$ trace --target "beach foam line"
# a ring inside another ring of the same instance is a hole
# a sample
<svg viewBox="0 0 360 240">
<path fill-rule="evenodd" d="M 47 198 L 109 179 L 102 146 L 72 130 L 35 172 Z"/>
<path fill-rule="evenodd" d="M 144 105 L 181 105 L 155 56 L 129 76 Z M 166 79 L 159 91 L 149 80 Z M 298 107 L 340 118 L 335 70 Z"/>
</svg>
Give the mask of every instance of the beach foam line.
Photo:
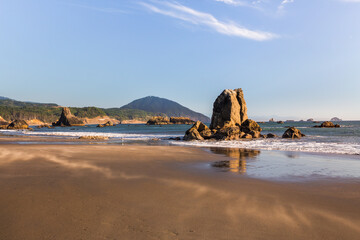
<svg viewBox="0 0 360 240">
<path fill-rule="evenodd" d="M 28 135 L 37 136 L 42 136 L 65 137 L 76 138 L 84 136 L 93 136 L 106 137 L 115 139 L 134 140 L 147 140 L 155 138 L 163 139 L 164 138 L 176 137 L 179 135 L 161 134 L 142 134 L 120 133 L 110 133 L 88 132 L 40 132 L 24 130 L 1 130 L 0 133 L 4 134 L 5 135 L 17 135 L 22 136 L 20 135 L 30 136 Z"/>
<path fill-rule="evenodd" d="M 181 141 L 171 141 L 171 144 L 178 145 L 186 146 L 209 147 L 241 148 L 259 150 L 271 150 L 286 151 L 303 152 L 322 153 L 339 154 L 360 155 L 360 144 L 354 143 L 345 143 L 323 142 L 300 140 L 274 139 L 256 139 L 258 140 L 242 141 L 193 141 L 189 142 Z"/>
</svg>

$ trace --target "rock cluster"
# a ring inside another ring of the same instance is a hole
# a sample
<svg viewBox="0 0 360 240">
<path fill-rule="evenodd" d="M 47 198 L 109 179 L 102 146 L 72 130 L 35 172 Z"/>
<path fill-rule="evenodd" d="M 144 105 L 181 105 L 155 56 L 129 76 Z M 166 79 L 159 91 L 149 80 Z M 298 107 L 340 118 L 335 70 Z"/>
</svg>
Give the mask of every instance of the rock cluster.
<svg viewBox="0 0 360 240">
<path fill-rule="evenodd" d="M 213 107 L 213 113 L 210 126 L 209 128 L 204 124 L 198 121 L 185 133 L 184 140 L 202 140 L 206 139 L 227 140 L 237 140 L 243 138 L 247 139 L 263 137 L 261 134 L 261 128 L 255 121 L 248 119 L 246 103 L 242 89 L 231 90 L 227 89 L 220 94 L 215 101 Z"/>
<path fill-rule="evenodd" d="M 114 124 L 110 121 L 108 121 L 104 124 L 100 124 L 96 126 L 99 127 L 101 128 L 104 127 L 114 126 Z"/>
<path fill-rule="evenodd" d="M 170 122 L 169 118 L 165 117 L 157 116 L 156 117 L 152 117 L 151 120 L 150 118 L 146 124 L 147 125 L 165 125 L 170 124 Z"/>
<path fill-rule="evenodd" d="M 69 126 L 67 127 L 74 126 L 84 126 L 85 124 L 82 120 L 78 118 L 71 114 L 70 109 L 66 107 L 65 106 L 62 110 L 61 116 L 60 117 L 58 121 L 52 124 L 54 126 Z"/>
<path fill-rule="evenodd" d="M 191 118 L 183 117 L 171 117 L 170 119 L 166 117 L 156 116 L 158 117 L 153 117 L 147 121 L 149 122 L 145 123 L 148 125 L 161 125 L 178 124 L 184 124 L 188 125 L 193 124 L 196 122 L 190 119 Z"/>
<path fill-rule="evenodd" d="M 196 122 L 190 119 L 191 118 L 183 117 L 171 117 L 170 119 L 170 123 L 173 124 L 181 124 L 188 125 L 193 124 Z"/>
<path fill-rule="evenodd" d="M 305 134 L 302 134 L 300 130 L 299 130 L 294 127 L 291 127 L 287 129 L 283 135 L 282 138 L 289 138 L 293 139 L 297 138 L 301 138 L 305 136 Z"/>
<path fill-rule="evenodd" d="M 325 121 L 327 122 L 323 122 L 321 125 L 313 126 L 316 128 L 340 128 L 340 125 L 339 124 L 335 124 L 329 121 Z"/>
</svg>

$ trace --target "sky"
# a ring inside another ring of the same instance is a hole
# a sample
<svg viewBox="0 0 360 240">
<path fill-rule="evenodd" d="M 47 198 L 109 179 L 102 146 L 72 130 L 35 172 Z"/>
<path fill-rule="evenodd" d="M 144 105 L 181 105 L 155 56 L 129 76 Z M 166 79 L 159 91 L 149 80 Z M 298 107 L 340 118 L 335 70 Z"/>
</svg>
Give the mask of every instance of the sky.
<svg viewBox="0 0 360 240">
<path fill-rule="evenodd" d="M 280 120 L 293 119 L 328 119 L 335 116 L 349 120 L 360 119 L 360 0 L 137 0 L 0 0 L 0 95 L 19 100 L 52 103 L 67 106 L 119 107 L 139 98 L 147 96 L 157 96 L 174 100 L 185 106 L 210 116 L 214 100 L 225 89 L 243 88 L 247 103 L 249 118 L 267 121 L 271 116 Z"/>
</svg>

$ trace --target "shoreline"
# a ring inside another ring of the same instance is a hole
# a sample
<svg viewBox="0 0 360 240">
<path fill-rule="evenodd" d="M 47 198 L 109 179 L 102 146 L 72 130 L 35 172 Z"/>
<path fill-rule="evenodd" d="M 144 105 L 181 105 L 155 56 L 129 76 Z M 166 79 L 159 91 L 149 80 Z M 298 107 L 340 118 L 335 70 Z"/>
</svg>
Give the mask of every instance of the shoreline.
<svg viewBox="0 0 360 240">
<path fill-rule="evenodd" d="M 49 144 L 60 144 L 63 142 L 69 143 L 67 144 L 73 143 L 77 145 L 81 143 L 85 144 L 89 144 L 102 143 L 110 145 L 117 145 L 121 144 L 132 145 L 136 144 L 141 145 L 177 146 L 181 147 L 208 148 L 226 148 L 237 149 L 239 148 L 253 150 L 257 150 L 265 152 L 279 152 L 284 153 L 288 152 L 293 153 L 314 155 L 323 156 L 346 158 L 359 158 L 360 154 L 341 153 L 319 152 L 287 150 L 271 149 L 254 148 L 250 148 L 238 146 L 229 146 L 217 145 L 205 144 L 208 143 L 215 143 L 212 141 L 206 141 L 198 142 L 201 144 L 195 145 L 190 143 L 194 142 L 176 141 L 165 139 L 150 138 L 146 140 L 128 139 L 124 139 L 94 140 L 79 139 L 77 136 L 50 135 L 20 135 L 2 134 L 0 130 L 0 145 L 5 143 L 14 144 L 20 144 L 25 141 L 28 144 L 36 144 L 46 142 Z M 241 142 L 247 142 L 263 140 L 264 139 L 255 139 L 249 140 L 246 139 L 242 140 L 235 140 Z M 85 136 L 91 136 L 94 134 L 85 134 Z M 173 141 L 169 144 L 168 141 Z"/>
<path fill-rule="evenodd" d="M 59 136 L 57 137 L 31 136 L 18 136 L 0 135 L 0 146 L 12 145 L 25 146 L 29 145 L 34 146 L 57 146 L 62 147 L 73 146 L 77 146 L 81 147 L 90 146 L 118 147 L 122 146 L 135 147 L 163 147 L 193 149 L 195 151 L 200 150 L 216 156 L 228 158 L 226 165 L 231 163 L 240 169 L 240 170 L 233 169 L 225 166 L 219 168 L 215 167 L 209 167 L 215 162 L 208 162 L 208 167 L 202 166 L 203 169 L 208 168 L 206 171 L 215 172 L 213 171 L 234 172 L 240 172 L 241 165 L 248 166 L 247 177 L 271 181 L 290 182 L 317 181 L 321 180 L 328 181 L 349 181 L 360 178 L 360 173 L 355 172 L 355 169 L 360 169 L 360 158 L 358 155 L 292 151 L 272 150 L 267 150 L 218 146 L 203 146 L 174 144 L 173 142 L 152 139 L 147 141 L 119 141 L 78 139 Z M 267 169 L 262 171 L 259 169 Z M 305 180 L 304 176 L 308 177 Z M 299 175 L 297 171 L 301 172 Z"/>
<path fill-rule="evenodd" d="M 330 181 L 296 182 L 279 182 L 253 178 L 243 175 L 198 169 L 192 166 L 218 161 L 228 161 L 229 157 L 198 148 L 174 146 L 88 145 L 18 145 L 0 144 L 0 214 L 0 239 L 193 239 L 358 239 L 360 235 L 359 181 L 338 182 Z"/>
</svg>

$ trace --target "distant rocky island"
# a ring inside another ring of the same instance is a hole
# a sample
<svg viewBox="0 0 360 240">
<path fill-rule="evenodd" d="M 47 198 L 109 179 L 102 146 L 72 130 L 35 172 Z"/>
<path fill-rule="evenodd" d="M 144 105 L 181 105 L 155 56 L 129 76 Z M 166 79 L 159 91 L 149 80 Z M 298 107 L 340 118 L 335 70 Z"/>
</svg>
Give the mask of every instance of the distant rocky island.
<svg viewBox="0 0 360 240">
<path fill-rule="evenodd" d="M 167 99 L 156 97 L 145 97 L 134 101 L 119 108 L 109 108 L 85 107 L 81 108 L 73 107 L 68 108 L 74 117 L 78 118 L 85 124 L 104 124 L 111 121 L 114 124 L 125 123 L 123 124 L 140 123 L 145 123 L 151 118 L 161 116 L 159 117 L 171 118 L 187 118 L 193 121 L 200 120 L 204 122 L 210 122 L 210 119 L 206 116 L 183 106 L 173 101 Z M 18 119 L 27 121 L 31 125 L 39 125 L 50 124 L 59 120 L 63 112 L 62 107 L 53 103 L 46 103 L 24 102 L 11 99 L 4 97 L 0 97 L 0 122 L 8 123 Z M 188 122 L 184 124 L 189 124 L 189 121 L 179 120 L 180 121 Z"/>
<path fill-rule="evenodd" d="M 343 120 L 337 117 L 333 117 L 330 121 L 333 121 L 338 122 Z"/>
</svg>

